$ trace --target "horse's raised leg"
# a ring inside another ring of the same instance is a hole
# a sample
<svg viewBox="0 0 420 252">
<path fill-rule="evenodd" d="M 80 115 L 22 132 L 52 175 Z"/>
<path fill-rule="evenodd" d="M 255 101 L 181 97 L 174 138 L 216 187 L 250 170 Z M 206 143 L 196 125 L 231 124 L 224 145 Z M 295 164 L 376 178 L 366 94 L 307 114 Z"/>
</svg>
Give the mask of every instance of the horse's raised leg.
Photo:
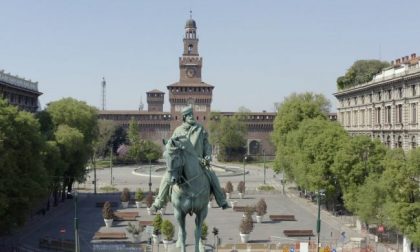
<svg viewBox="0 0 420 252">
<path fill-rule="evenodd" d="M 185 220 L 186 214 L 183 213 L 176 208 L 174 206 L 174 215 L 178 223 L 178 239 L 175 246 L 181 248 L 181 252 L 186 252 L 186 248 L 185 244 L 186 238 L 185 224 Z"/>
<path fill-rule="evenodd" d="M 207 207 L 203 207 L 201 211 L 197 213 L 196 212 L 196 217 L 195 221 L 196 225 L 195 234 L 195 252 L 205 252 L 204 246 L 202 246 L 201 236 L 202 226 L 203 223 L 205 218 L 206 218 L 208 212 L 208 208 Z"/>
</svg>

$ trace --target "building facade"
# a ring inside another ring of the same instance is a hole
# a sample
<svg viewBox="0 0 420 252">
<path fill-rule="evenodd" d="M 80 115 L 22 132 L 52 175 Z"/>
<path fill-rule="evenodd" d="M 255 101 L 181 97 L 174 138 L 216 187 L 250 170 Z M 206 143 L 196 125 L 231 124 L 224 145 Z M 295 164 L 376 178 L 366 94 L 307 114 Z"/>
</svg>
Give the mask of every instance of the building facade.
<svg viewBox="0 0 420 252">
<path fill-rule="evenodd" d="M 207 83 L 202 80 L 202 72 L 203 60 L 199 53 L 198 47 L 197 24 L 191 17 L 186 23 L 183 41 L 183 52 L 179 60 L 179 80 L 176 82 L 167 86 L 170 106 L 170 112 L 163 112 L 164 96 L 164 92 L 155 89 L 151 91 L 147 92 L 147 99 L 148 111 L 126 111 L 104 110 L 99 112 L 100 119 L 112 120 L 127 127 L 132 117 L 138 122 L 141 136 L 146 139 L 161 143 L 163 138 L 167 139 L 171 136 L 174 129 L 182 123 L 181 111 L 185 106 L 192 105 L 197 122 L 207 127 L 208 122 L 213 119 L 210 117 L 214 86 Z M 259 155 L 263 154 L 274 155 L 274 147 L 270 141 L 270 135 L 273 130 L 273 123 L 276 113 L 260 112 L 250 112 L 246 121 L 248 129 L 247 144 L 248 155 Z M 234 112 L 221 112 L 221 116 L 232 116 Z"/>
<path fill-rule="evenodd" d="M 341 90 L 334 94 L 338 101 L 337 110 L 337 119 L 346 130 L 352 135 L 366 135 L 378 139 L 390 148 L 402 148 L 406 150 L 416 148 L 420 139 L 419 115 L 420 93 L 420 57 L 416 57 L 416 53 L 391 62 L 392 66 L 375 75 L 372 81 Z"/>
<path fill-rule="evenodd" d="M 9 104 L 16 106 L 23 110 L 33 113 L 40 109 L 39 104 L 38 98 L 42 93 L 38 91 L 38 82 L 32 82 L 31 80 L 27 80 L 18 76 L 14 76 L 9 73 L 5 73 L 4 70 L 0 70 L 0 96 L 9 102 Z"/>
</svg>

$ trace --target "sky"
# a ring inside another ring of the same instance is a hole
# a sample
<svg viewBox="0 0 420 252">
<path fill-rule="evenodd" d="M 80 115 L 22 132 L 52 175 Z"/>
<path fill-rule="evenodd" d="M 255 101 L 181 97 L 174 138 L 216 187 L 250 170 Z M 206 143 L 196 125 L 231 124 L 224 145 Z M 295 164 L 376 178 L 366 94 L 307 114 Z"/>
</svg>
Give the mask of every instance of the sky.
<svg viewBox="0 0 420 252">
<path fill-rule="evenodd" d="M 145 92 L 156 89 L 166 92 L 164 111 L 170 111 L 166 86 L 179 80 L 178 58 L 182 55 L 184 27 L 190 11 L 198 26 L 199 52 L 203 59 L 202 80 L 214 86 L 212 111 L 237 111 L 241 106 L 255 112 L 274 111 L 274 104 L 281 102 L 292 93 L 311 92 L 324 94 L 332 104 L 331 111 L 335 110 L 336 79 L 340 76 L 358 59 L 377 59 L 389 61 L 414 53 L 420 54 L 420 27 L 417 13 L 420 8 L 420 0 L 395 1 L 385 0 L 344 0 L 340 1 L 324 0 L 270 0 L 169 0 L 165 1 L 121 0 L 15 0 L 11 1 L 1 0 L 0 69 L 38 82 L 38 90 L 44 94 L 39 98 L 42 106 L 65 97 L 72 97 L 96 107 L 101 107 L 101 81 L 104 76 L 106 80 L 106 110 L 137 110 L 141 99 L 146 104 Z"/>
</svg>

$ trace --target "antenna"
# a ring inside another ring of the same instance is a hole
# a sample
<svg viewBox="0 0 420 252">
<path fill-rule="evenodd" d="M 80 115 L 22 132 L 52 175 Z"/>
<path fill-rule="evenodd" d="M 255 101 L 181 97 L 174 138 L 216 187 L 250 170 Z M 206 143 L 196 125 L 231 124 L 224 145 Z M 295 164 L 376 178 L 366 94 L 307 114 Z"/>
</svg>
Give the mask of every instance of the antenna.
<svg viewBox="0 0 420 252">
<path fill-rule="evenodd" d="M 142 95 L 140 98 L 139 111 L 143 111 L 144 105 L 142 101 Z"/>
<path fill-rule="evenodd" d="M 105 110 L 106 106 L 106 82 L 104 76 L 103 79 L 101 83 L 102 85 L 102 110 Z"/>
</svg>

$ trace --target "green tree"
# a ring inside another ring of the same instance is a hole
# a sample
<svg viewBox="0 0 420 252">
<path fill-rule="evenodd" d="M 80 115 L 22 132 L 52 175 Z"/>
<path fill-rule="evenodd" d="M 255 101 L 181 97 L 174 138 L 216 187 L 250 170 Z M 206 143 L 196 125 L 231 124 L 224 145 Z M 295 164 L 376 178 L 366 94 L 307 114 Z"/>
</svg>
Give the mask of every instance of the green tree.
<svg viewBox="0 0 420 252">
<path fill-rule="evenodd" d="M 378 73 L 383 69 L 390 66 L 388 62 L 376 60 L 358 60 L 349 68 L 344 76 L 338 77 L 337 82 L 337 86 L 339 90 L 347 88 L 354 86 L 358 84 L 362 84 L 368 82 L 372 80 L 374 75 Z"/>
<path fill-rule="evenodd" d="M 97 112 L 95 108 L 88 105 L 84 102 L 76 100 L 72 98 L 65 98 L 58 101 L 52 102 L 49 104 L 46 110 L 50 115 L 53 123 L 55 132 L 54 135 L 57 142 L 60 148 L 62 158 L 67 165 L 65 176 L 63 183 L 63 188 L 67 187 L 68 192 L 72 190 L 72 185 L 75 180 L 82 181 L 84 178 L 85 172 L 84 172 L 88 161 L 93 154 L 93 145 L 98 135 Z M 75 142 L 79 143 L 78 150 L 73 149 Z M 76 160 L 71 160 L 72 157 Z M 76 139 L 71 139 L 73 137 Z"/>
<path fill-rule="evenodd" d="M 58 192 L 60 191 L 64 176 L 65 170 L 67 166 L 66 162 L 62 159 L 60 149 L 56 141 L 46 141 L 45 147 L 43 151 L 44 165 L 48 172 L 50 180 L 49 191 L 49 195 L 53 194 L 54 202 L 54 206 L 58 206 Z M 47 209 L 49 206 L 49 199 L 47 203 Z"/>
<path fill-rule="evenodd" d="M 44 167 L 41 153 L 44 147 L 44 143 L 39 124 L 32 114 L 22 111 L 18 111 L 16 107 L 10 106 L 2 99 L 0 99 L 0 205 L 0 233 L 7 232 L 15 227 L 23 225 L 27 216 L 33 207 L 39 205 L 40 200 L 47 194 L 48 174 Z"/>
<path fill-rule="evenodd" d="M 98 132 L 99 132 L 97 140 L 96 140 L 94 145 L 96 157 L 104 157 L 109 154 L 111 147 L 113 150 L 112 145 L 112 139 L 115 134 L 117 129 L 117 125 L 114 121 L 106 120 L 98 120 Z"/>
<path fill-rule="evenodd" d="M 366 136 L 355 136 L 348 139 L 350 140 L 344 142 L 344 147 L 336 154 L 334 165 L 332 169 L 342 190 L 344 201 L 346 208 L 356 213 L 358 209 L 359 190 L 361 186 L 365 184 L 365 180 L 370 176 L 372 176 L 371 180 L 381 175 L 384 169 L 383 162 L 386 152 L 385 146 L 380 142 L 378 140 L 372 141 L 370 137 Z"/>
<path fill-rule="evenodd" d="M 142 158 L 143 153 L 142 152 L 141 140 L 140 138 L 138 125 L 134 118 L 132 117 L 129 124 L 128 133 L 128 138 L 130 146 L 129 148 L 128 155 L 132 160 L 133 158 L 136 162 L 140 162 Z"/>
<path fill-rule="evenodd" d="M 274 121 L 272 139 L 276 147 L 276 157 L 274 167 L 273 169 L 278 172 L 283 168 L 290 171 L 291 160 L 288 159 L 288 154 L 286 149 L 287 143 L 287 135 L 291 130 L 296 130 L 304 119 L 317 118 L 321 118 L 327 120 L 330 104 L 328 100 L 321 94 L 316 94 L 308 92 L 300 94 L 293 94 L 289 96 L 279 105 L 276 117 Z"/>
<path fill-rule="evenodd" d="M 290 156 L 293 161 L 290 172 L 296 180 L 297 185 L 313 191 L 317 191 L 324 188 L 329 199 L 334 195 L 336 188 L 336 177 L 333 172 L 334 160 L 338 151 L 343 148 L 342 143 L 348 140 L 348 136 L 344 129 L 337 123 L 320 118 L 303 120 L 298 129 L 289 133 L 290 138 L 286 147 Z"/>
<path fill-rule="evenodd" d="M 212 120 L 209 124 L 210 134 L 210 140 L 212 144 L 216 144 L 219 150 L 217 154 L 219 159 L 224 161 L 228 161 L 236 159 L 241 159 L 245 152 L 246 141 L 245 137 L 247 132 L 247 129 L 245 124 L 243 115 L 237 114 L 231 117 L 225 116 L 220 116 L 214 117 L 218 114 L 213 114 Z"/>
<path fill-rule="evenodd" d="M 124 144 L 128 144 L 128 139 L 126 130 L 122 125 L 118 125 L 114 133 L 111 138 L 111 142 L 113 153 L 116 153 L 118 148 L 122 145 Z"/>
<path fill-rule="evenodd" d="M 420 204 L 419 179 L 419 168 L 420 150 L 414 150 L 406 155 L 402 149 L 394 149 L 388 151 L 384 162 L 385 170 L 382 176 L 382 182 L 381 183 L 385 189 L 386 201 L 385 207 L 386 224 L 397 229 L 409 238 L 413 242 L 418 245 L 420 245 Z"/>
</svg>

